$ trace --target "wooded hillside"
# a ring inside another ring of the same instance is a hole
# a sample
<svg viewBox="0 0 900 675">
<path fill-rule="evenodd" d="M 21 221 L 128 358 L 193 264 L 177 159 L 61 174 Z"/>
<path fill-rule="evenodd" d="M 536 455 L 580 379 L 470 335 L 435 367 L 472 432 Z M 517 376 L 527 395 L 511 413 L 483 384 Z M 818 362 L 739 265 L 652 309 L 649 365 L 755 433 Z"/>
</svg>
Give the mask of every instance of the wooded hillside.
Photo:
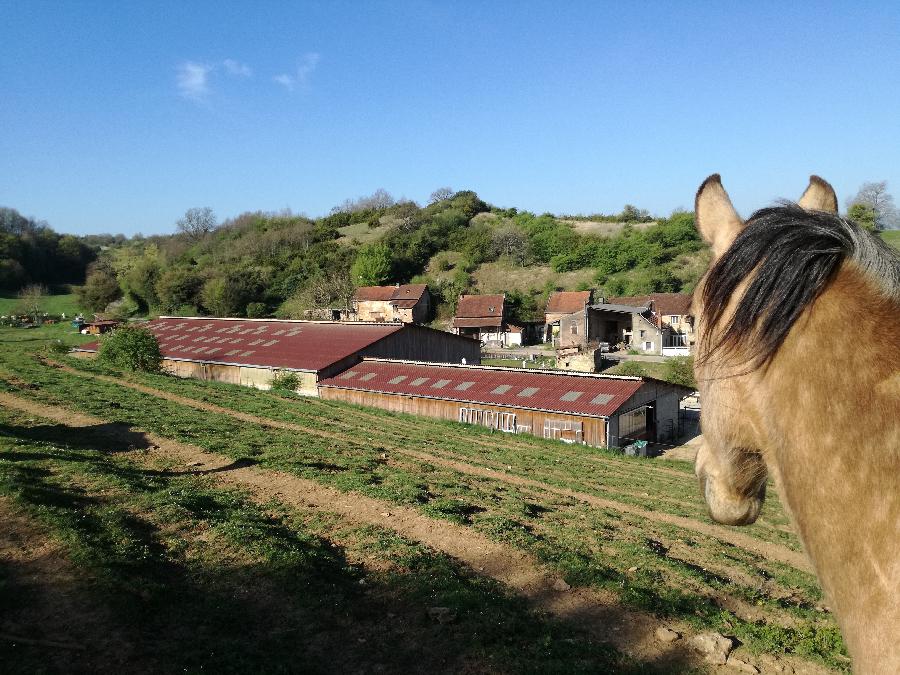
<svg viewBox="0 0 900 675">
<path fill-rule="evenodd" d="M 705 267 L 705 247 L 695 231 L 692 214 L 679 212 L 653 223 L 646 212 L 628 205 L 619 216 L 589 216 L 589 220 L 610 222 L 608 236 L 577 229 L 578 219 L 492 207 L 472 191 L 448 192 L 423 208 L 412 201 L 397 201 L 382 190 L 370 196 L 346 202 L 318 220 L 291 213 L 250 212 L 210 227 L 182 227 L 177 235 L 133 238 L 110 246 L 91 269 L 82 298 L 97 312 L 121 297 L 119 314 L 170 313 L 230 316 L 299 318 L 309 308 L 346 307 L 356 286 L 398 283 L 428 283 L 437 303 L 438 317 L 451 314 L 461 293 L 506 291 L 514 315 L 524 319 L 540 316 L 548 293 L 558 289 L 597 288 L 601 294 L 614 295 L 691 290 Z"/>
</svg>

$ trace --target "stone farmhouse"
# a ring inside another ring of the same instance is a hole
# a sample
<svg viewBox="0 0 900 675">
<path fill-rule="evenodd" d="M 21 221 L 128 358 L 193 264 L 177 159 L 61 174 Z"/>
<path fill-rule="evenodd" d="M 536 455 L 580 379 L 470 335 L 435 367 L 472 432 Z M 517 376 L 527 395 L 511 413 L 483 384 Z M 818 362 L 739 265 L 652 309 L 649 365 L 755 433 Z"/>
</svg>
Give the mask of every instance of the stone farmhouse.
<svg viewBox="0 0 900 675">
<path fill-rule="evenodd" d="M 661 330 L 663 340 L 658 353 L 664 356 L 687 355 L 694 352 L 696 337 L 694 329 L 694 321 L 691 311 L 691 295 L 682 293 L 655 293 L 650 295 L 610 298 L 608 302 L 643 307 L 650 311 L 651 320 Z"/>
<path fill-rule="evenodd" d="M 429 320 L 431 313 L 431 296 L 426 284 L 400 284 L 393 286 L 370 286 L 357 288 L 352 299 L 352 309 L 348 317 L 350 321 L 394 322 L 422 324 Z"/>
<path fill-rule="evenodd" d="M 558 291 L 550 294 L 545 311 L 544 332 L 544 342 L 558 343 L 560 336 L 560 319 L 575 313 L 584 313 L 586 307 L 593 302 L 593 290 L 586 291 Z"/>
</svg>

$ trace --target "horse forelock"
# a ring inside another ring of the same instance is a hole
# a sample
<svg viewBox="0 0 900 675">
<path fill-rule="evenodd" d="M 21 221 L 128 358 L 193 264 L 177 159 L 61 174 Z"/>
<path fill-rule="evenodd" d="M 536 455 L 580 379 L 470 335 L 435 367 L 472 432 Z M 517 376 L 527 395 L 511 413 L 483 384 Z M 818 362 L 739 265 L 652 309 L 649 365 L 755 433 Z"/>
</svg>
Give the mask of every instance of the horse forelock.
<svg viewBox="0 0 900 675">
<path fill-rule="evenodd" d="M 727 354 L 752 369 L 763 366 L 771 360 L 804 310 L 811 305 L 826 288 L 844 261 L 853 261 L 880 292 L 900 302 L 900 256 L 879 238 L 865 231 L 852 222 L 833 214 L 806 210 L 791 202 L 779 206 L 762 209 L 753 214 L 730 247 L 706 274 L 701 291 L 705 340 L 701 347 L 700 362 L 719 354 Z M 745 287 L 730 316 L 725 313 L 733 296 L 742 283 Z"/>
</svg>

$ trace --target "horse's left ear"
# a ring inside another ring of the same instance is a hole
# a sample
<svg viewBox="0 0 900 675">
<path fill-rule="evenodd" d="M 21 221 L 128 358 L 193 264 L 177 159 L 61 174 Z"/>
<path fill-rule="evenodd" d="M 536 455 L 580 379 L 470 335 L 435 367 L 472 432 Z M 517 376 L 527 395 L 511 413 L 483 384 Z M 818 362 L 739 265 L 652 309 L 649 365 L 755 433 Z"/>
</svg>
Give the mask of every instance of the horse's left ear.
<svg viewBox="0 0 900 675">
<path fill-rule="evenodd" d="M 698 230 L 703 238 L 712 248 L 713 258 L 717 259 L 726 252 L 745 225 L 733 206 L 728 195 L 721 184 L 721 180 L 719 174 L 713 174 L 706 179 L 698 190 L 695 200 L 695 214 Z"/>
<path fill-rule="evenodd" d="M 807 210 L 814 210 L 832 213 L 837 213 L 838 209 L 838 204 L 836 194 L 833 188 L 827 181 L 816 175 L 811 175 L 809 185 L 798 202 L 798 205 Z"/>
</svg>

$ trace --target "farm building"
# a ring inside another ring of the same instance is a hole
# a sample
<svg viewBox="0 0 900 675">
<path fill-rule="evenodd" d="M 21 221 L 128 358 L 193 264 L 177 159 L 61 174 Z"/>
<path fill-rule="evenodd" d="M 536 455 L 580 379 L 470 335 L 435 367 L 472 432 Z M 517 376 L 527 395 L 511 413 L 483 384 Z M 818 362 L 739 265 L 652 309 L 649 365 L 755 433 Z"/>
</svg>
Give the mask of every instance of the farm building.
<svg viewBox="0 0 900 675">
<path fill-rule="evenodd" d="M 607 376 L 577 373 L 426 363 L 367 358 L 341 373 L 322 380 L 319 384 L 320 397 L 417 415 L 478 425 L 509 433 L 522 433 L 599 447 L 619 447 L 635 440 L 671 441 L 679 434 L 679 401 L 690 392 L 687 388 L 647 378 Z"/>
<path fill-rule="evenodd" d="M 353 309 L 349 319 L 356 321 L 397 321 L 405 323 L 425 323 L 431 314 L 431 296 L 426 284 L 399 285 L 393 286 L 372 286 L 356 288 L 352 301 Z"/>
<path fill-rule="evenodd" d="M 364 357 L 419 359 L 449 363 L 480 363 L 480 345 L 472 340 L 422 326 L 397 323 L 349 323 L 245 319 L 161 317 L 146 324 L 159 340 L 165 370 L 178 376 L 220 381 L 268 389 L 277 372 L 294 372 L 301 381 L 298 392 L 310 395 L 317 395 L 317 383 L 356 364 Z M 77 350 L 86 353 L 96 352 L 99 343 L 92 343 Z"/>
<path fill-rule="evenodd" d="M 659 353 L 666 356 L 693 354 L 696 338 L 691 307 L 691 295 L 682 293 L 654 293 L 650 295 L 615 298 L 611 298 L 607 302 L 648 308 L 651 321 L 662 331 L 662 343 Z"/>
<path fill-rule="evenodd" d="M 560 319 L 567 316 L 577 313 L 585 314 L 593 299 L 593 290 L 585 291 L 558 291 L 550 294 L 545 311 L 544 332 L 544 342 L 552 342 L 557 345 L 560 335 Z"/>
<path fill-rule="evenodd" d="M 501 346 L 515 346 L 533 343 L 538 339 L 542 324 L 538 322 L 526 322 L 510 323 L 506 314 L 505 294 L 493 295 L 461 295 L 458 300 L 457 310 L 452 323 L 453 332 L 459 335 L 470 337 L 486 344 L 491 343 Z"/>
</svg>

